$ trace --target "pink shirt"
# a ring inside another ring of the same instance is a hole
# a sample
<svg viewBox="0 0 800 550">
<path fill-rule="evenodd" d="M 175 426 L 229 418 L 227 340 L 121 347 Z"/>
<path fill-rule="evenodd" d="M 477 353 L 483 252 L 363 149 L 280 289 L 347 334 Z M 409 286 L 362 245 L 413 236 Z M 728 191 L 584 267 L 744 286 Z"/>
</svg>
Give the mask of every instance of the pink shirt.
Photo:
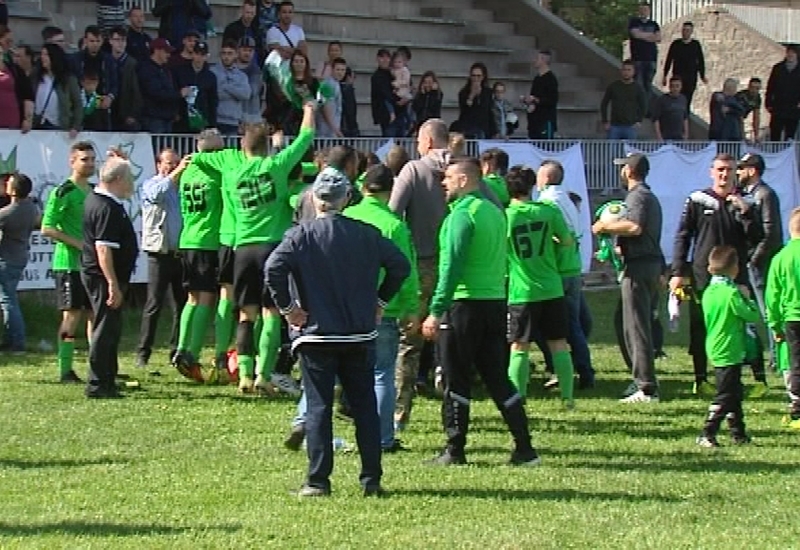
<svg viewBox="0 0 800 550">
<path fill-rule="evenodd" d="M 9 129 L 21 129 L 21 115 L 17 99 L 15 85 L 15 80 L 12 73 L 6 67 L 0 74 L 0 128 Z"/>
</svg>

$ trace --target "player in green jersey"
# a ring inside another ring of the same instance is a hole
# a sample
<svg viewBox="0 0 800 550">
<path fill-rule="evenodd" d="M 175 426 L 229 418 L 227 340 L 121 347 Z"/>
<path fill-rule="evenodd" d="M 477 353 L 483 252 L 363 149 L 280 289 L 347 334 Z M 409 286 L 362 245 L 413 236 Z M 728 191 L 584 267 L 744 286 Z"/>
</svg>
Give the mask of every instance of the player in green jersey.
<svg viewBox="0 0 800 550">
<path fill-rule="evenodd" d="M 511 343 L 511 352 L 508 370 L 509 377 L 522 396 L 526 396 L 529 379 L 529 355 L 530 343 L 538 333 L 544 338 L 552 355 L 554 367 L 564 403 L 571 408 L 573 401 L 573 366 L 567 343 L 569 328 L 569 315 L 558 260 L 559 248 L 574 247 L 574 240 L 560 210 L 552 204 L 532 201 L 529 197 L 538 177 L 532 170 L 516 166 L 509 171 L 506 177 L 511 201 L 506 211 L 507 225 L 509 280 L 509 339 Z"/>
<path fill-rule="evenodd" d="M 495 195 L 504 207 L 508 206 L 510 202 L 510 197 L 504 176 L 508 169 L 509 157 L 507 153 L 501 149 L 497 148 L 493 148 L 485 151 L 480 158 L 483 177 L 484 182 Z"/>
<path fill-rule="evenodd" d="M 270 379 L 280 345 L 281 316 L 264 287 L 264 265 L 269 255 L 280 242 L 285 232 L 291 225 L 291 210 L 288 204 L 290 196 L 287 176 L 302 159 L 314 139 L 314 102 L 305 104 L 302 126 L 298 136 L 287 148 L 270 157 L 266 157 L 267 139 L 265 131 L 246 133 L 242 141 L 246 159 L 239 169 L 230 175 L 226 174 L 223 182 L 224 192 L 231 194 L 236 216 L 234 279 L 234 293 L 240 312 L 237 334 L 237 353 L 240 375 L 239 388 L 242 393 L 260 392 L 270 394 L 276 391 Z M 254 325 L 260 314 L 263 318 L 263 327 L 258 344 L 259 349 L 257 371 L 255 367 L 255 348 Z"/>
<path fill-rule="evenodd" d="M 182 254 L 188 294 L 187 302 L 181 314 L 178 347 L 178 353 L 185 358 L 180 363 L 197 364 L 211 317 L 218 289 L 217 274 L 220 237 L 220 221 L 222 214 L 221 176 L 217 170 L 194 163 L 189 165 L 180 178 L 179 192 L 183 224 L 179 245 Z M 221 135 L 214 129 L 208 129 L 198 134 L 197 147 L 198 152 L 223 150 L 224 145 Z M 211 369 L 212 374 L 217 374 L 217 369 Z"/>
<path fill-rule="evenodd" d="M 57 360 L 61 383 L 83 383 L 73 370 L 73 361 L 75 342 L 75 332 L 85 311 L 87 322 L 87 339 L 91 341 L 92 315 L 89 301 L 80 277 L 80 261 L 83 244 L 83 220 L 84 202 L 91 189 L 88 179 L 94 175 L 96 155 L 92 143 L 81 140 L 70 147 L 71 177 L 49 194 L 42 220 L 41 233 L 55 242 L 52 268 L 54 273 L 58 307 L 62 313 L 58 339 Z"/>
<path fill-rule="evenodd" d="M 469 423 L 472 368 L 476 368 L 514 438 L 515 446 L 510 462 L 516 465 L 535 466 L 541 462 L 531 444 L 527 417 L 519 394 L 509 380 L 506 371 L 507 349 L 505 329 L 507 313 L 506 294 L 506 221 L 503 213 L 480 193 L 481 171 L 477 160 L 458 156 L 447 168 L 442 182 L 450 208 L 439 233 L 439 266 L 438 281 L 422 331 L 424 336 L 431 340 L 439 339 L 444 380 L 443 419 L 447 436 L 447 446 L 431 463 L 446 466 L 466 463 L 465 448 Z"/>
</svg>

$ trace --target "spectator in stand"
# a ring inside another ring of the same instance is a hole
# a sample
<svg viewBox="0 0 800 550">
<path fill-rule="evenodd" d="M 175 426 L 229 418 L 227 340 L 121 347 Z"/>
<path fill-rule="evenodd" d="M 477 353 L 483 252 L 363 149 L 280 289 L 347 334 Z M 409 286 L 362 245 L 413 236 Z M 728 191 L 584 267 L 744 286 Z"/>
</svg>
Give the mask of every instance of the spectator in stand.
<svg viewBox="0 0 800 550">
<path fill-rule="evenodd" d="M 53 44 L 45 44 L 42 49 L 39 60 L 31 76 L 31 81 L 35 97 L 34 114 L 34 129 L 58 129 L 68 131 L 71 139 L 75 137 L 82 127 L 83 117 L 83 108 L 78 80 L 69 71 L 66 55 L 61 48 Z"/>
<path fill-rule="evenodd" d="M 98 81 L 96 92 L 100 99 L 96 109 L 101 113 L 97 116 L 99 125 L 94 130 L 110 130 L 110 112 L 114 99 L 119 95 L 119 85 L 117 77 L 118 71 L 112 56 L 101 51 L 102 39 L 99 27 L 92 25 L 85 28 L 83 49 L 72 55 L 70 61 L 72 74 L 77 77 L 79 82 L 84 82 L 84 72 L 97 75 Z"/>
<path fill-rule="evenodd" d="M 14 48 L 12 57 L 13 61 L 26 76 L 30 77 L 34 66 L 34 52 L 31 46 L 19 44 Z"/>
<path fill-rule="evenodd" d="M 6 52 L 0 44 L 0 103 L 3 107 L 0 111 L 0 129 L 19 129 L 26 134 L 32 127 L 34 103 L 34 97 L 29 78 L 25 76 L 21 69 L 13 63 L 6 60 Z M 0 41 L 10 33 L 7 27 L 0 25 Z"/>
<path fill-rule="evenodd" d="M 189 87 L 176 88 L 171 72 L 167 65 L 170 56 L 174 51 L 167 39 L 163 38 L 157 38 L 151 42 L 151 56 L 138 66 L 139 83 L 143 98 L 142 127 L 144 131 L 156 134 L 166 134 L 171 133 L 178 111 L 184 99 L 191 91 Z"/>
<path fill-rule="evenodd" d="M 311 76 L 310 64 L 308 58 L 300 49 L 294 51 L 290 59 L 290 63 L 294 88 L 298 95 L 309 100 L 315 98 L 319 87 L 319 81 Z M 299 130 L 303 114 L 303 111 L 285 98 L 281 98 L 276 108 L 277 126 L 282 129 L 286 135 L 296 135 Z"/>
<path fill-rule="evenodd" d="M 761 129 L 760 124 L 760 118 L 762 102 L 761 93 L 762 80 L 757 77 L 752 77 L 748 83 L 748 88 L 741 90 L 736 94 L 737 99 L 745 106 L 745 110 L 744 119 L 752 113 L 752 141 L 759 141 Z M 741 135 L 745 135 L 744 127 Z"/>
<path fill-rule="evenodd" d="M 433 71 L 428 71 L 422 75 L 417 93 L 415 95 L 412 104 L 412 108 L 414 113 L 416 126 L 418 129 L 426 121 L 433 118 L 440 118 L 443 95 L 439 87 L 438 81 Z"/>
<path fill-rule="evenodd" d="M 86 69 L 80 82 L 81 92 L 81 102 L 83 109 L 83 129 L 87 131 L 95 131 L 100 132 L 110 130 L 110 119 L 108 110 L 100 110 L 99 106 L 103 98 L 98 92 L 100 79 L 98 75 L 91 69 Z"/>
<path fill-rule="evenodd" d="M 354 88 L 355 74 L 349 66 L 345 72 L 344 79 L 340 81 L 340 85 L 342 93 L 342 117 L 341 130 L 344 136 L 350 138 L 360 136 L 360 132 L 357 117 L 357 111 L 358 107 Z"/>
<path fill-rule="evenodd" d="M 4 0 L 0 4 L 0 25 L 8 26 L 8 22 L 9 17 L 8 12 L 8 6 Z"/>
<path fill-rule="evenodd" d="M 180 52 L 174 52 L 169 59 L 169 67 L 173 70 L 182 65 L 190 65 L 193 60 L 193 52 L 196 45 L 201 39 L 201 36 L 199 32 L 194 30 L 188 30 L 182 40 L 182 48 Z"/>
<path fill-rule="evenodd" d="M 386 137 L 399 137 L 398 130 L 395 124 L 396 116 L 396 100 L 393 93 L 392 86 L 393 77 L 390 70 L 391 54 L 387 49 L 381 48 L 377 54 L 378 67 L 371 77 L 371 103 L 373 122 L 381 127 L 381 136 Z"/>
<path fill-rule="evenodd" d="M 243 120 L 243 110 L 245 102 L 249 100 L 252 93 L 247 75 L 236 66 L 237 54 L 237 43 L 231 40 L 227 40 L 223 43 L 220 53 L 220 63 L 213 65 L 210 71 L 216 76 L 217 84 L 217 92 L 219 100 L 217 112 L 217 127 L 224 136 L 235 136 L 239 134 L 240 126 Z"/>
<path fill-rule="evenodd" d="M 208 45 L 204 42 L 199 42 L 193 50 L 193 62 L 188 65 L 182 65 L 174 70 L 174 78 L 178 89 L 195 87 L 197 91 L 194 97 L 193 113 L 189 113 L 189 105 L 185 100 L 180 107 L 180 119 L 175 125 L 175 131 L 182 133 L 195 133 L 206 128 L 216 127 L 217 123 L 218 103 L 219 105 L 217 78 L 212 71 L 208 62 Z"/>
<path fill-rule="evenodd" d="M 57 27 L 51 26 L 45 26 L 41 32 L 41 35 L 43 44 L 55 44 L 64 49 L 67 47 L 65 36 L 63 30 Z"/>
<path fill-rule="evenodd" d="M 317 111 L 316 115 L 317 119 L 316 121 L 317 137 L 345 137 L 341 131 L 342 109 L 343 102 L 340 81 L 344 77 L 347 67 L 346 59 L 338 58 L 333 61 L 333 73 L 323 81 L 334 90 L 334 96 L 326 102 L 324 106 Z"/>
<path fill-rule="evenodd" d="M 736 96 L 738 85 L 738 80 L 729 78 L 724 81 L 723 90 L 713 93 L 711 97 L 710 106 L 709 140 L 732 141 L 738 141 L 743 139 L 743 123 L 746 107 Z"/>
<path fill-rule="evenodd" d="M 299 49 L 308 58 L 308 49 L 304 32 L 301 27 L 292 23 L 294 8 L 293 2 L 289 1 L 284 1 L 279 4 L 279 23 L 268 30 L 267 35 L 267 46 L 270 51 L 274 50 L 278 50 L 281 56 L 285 59 L 291 58 L 295 49 Z"/>
<path fill-rule="evenodd" d="M 770 115 L 770 141 L 790 140 L 795 138 L 800 118 L 800 68 L 798 68 L 798 52 L 800 48 L 794 45 L 790 45 L 786 47 L 785 60 L 776 64 L 772 68 L 767 84 L 765 98 L 765 106 Z"/>
<path fill-rule="evenodd" d="M 13 34 L 10 28 L 6 27 L 5 31 L 0 38 L 0 46 L 3 50 L 3 59 L 9 63 L 13 62 L 14 46 L 14 39 Z"/>
<path fill-rule="evenodd" d="M 115 62 L 117 70 L 117 80 L 119 84 L 119 96 L 113 107 L 112 114 L 112 130 L 128 132 L 138 132 L 141 128 L 140 123 L 142 107 L 142 100 L 137 71 L 137 60 L 127 53 L 127 30 L 122 25 L 111 30 L 109 40 L 111 48 L 111 55 Z"/>
<path fill-rule="evenodd" d="M 321 80 L 328 78 L 333 74 L 333 62 L 339 58 L 343 58 L 343 47 L 341 41 L 332 41 L 328 43 L 327 50 L 327 59 L 323 61 L 319 64 L 314 72 L 315 77 Z"/>
<path fill-rule="evenodd" d="M 521 99 L 526 106 L 528 123 L 528 138 L 537 140 L 554 138 L 557 128 L 557 106 L 559 97 L 558 80 L 550 68 L 552 53 L 548 50 L 541 50 L 534 56 L 533 65 L 536 73 L 528 96 Z"/>
<path fill-rule="evenodd" d="M 657 141 L 682 141 L 688 139 L 689 132 L 687 98 L 682 93 L 682 81 L 680 76 L 671 76 L 669 83 L 669 93 L 659 96 L 653 106 L 652 118 Z"/>
<path fill-rule="evenodd" d="M 41 219 L 41 211 L 29 197 L 32 190 L 32 180 L 23 174 L 12 174 L 5 184 L 5 194 L 10 197 L 10 204 L 0 209 L 0 305 L 4 327 L 3 339 L 0 351 L 17 355 L 24 353 L 26 348 L 25 325 L 17 294 L 17 287 L 23 276 L 25 267 L 28 261 L 30 237 L 32 231 L 37 230 Z"/>
<path fill-rule="evenodd" d="M 661 31 L 658 23 L 650 19 L 651 9 L 649 2 L 645 1 L 639 3 L 638 16 L 629 19 L 628 28 L 631 58 L 635 65 L 636 78 L 644 90 L 648 101 L 651 93 L 652 83 L 656 71 L 657 51 L 657 45 L 661 40 Z"/>
<path fill-rule="evenodd" d="M 635 66 L 632 60 L 624 60 L 621 69 L 621 79 L 610 84 L 607 88 L 600 107 L 602 123 L 607 134 L 607 140 L 635 140 L 642 121 L 645 116 L 647 108 L 647 101 L 645 93 L 641 86 L 634 80 Z M 608 113 L 609 103 L 611 107 L 610 120 Z"/>
<path fill-rule="evenodd" d="M 493 99 L 491 89 L 488 85 L 488 71 L 484 63 L 475 63 L 471 66 L 469 77 L 465 85 L 460 91 L 458 96 L 459 108 L 459 118 L 455 124 L 459 131 L 464 134 L 467 139 L 491 139 L 497 135 L 497 130 L 492 112 Z"/>
<path fill-rule="evenodd" d="M 189 31 L 196 31 L 200 38 L 205 38 L 207 23 L 211 18 L 211 10 L 206 0 L 157 0 L 152 12 L 155 17 L 160 18 L 158 36 L 166 39 L 171 43 L 179 43 Z"/>
<path fill-rule="evenodd" d="M 96 0 L 96 8 L 97 26 L 99 27 L 103 37 L 108 37 L 112 29 L 116 27 L 124 26 L 125 22 L 125 18 L 124 9 L 120 0 Z"/>
<path fill-rule="evenodd" d="M 151 38 L 144 30 L 145 15 L 142 9 L 138 6 L 132 6 L 128 15 L 129 22 L 126 49 L 127 53 L 139 63 L 149 57 Z"/>
<path fill-rule="evenodd" d="M 493 99 L 492 112 L 498 132 L 498 137 L 503 138 L 508 138 L 518 126 L 518 121 L 512 105 L 505 97 L 506 88 L 504 82 L 496 81 L 492 87 Z"/>
<path fill-rule="evenodd" d="M 687 109 L 691 108 L 692 99 L 697 85 L 698 73 L 703 83 L 707 84 L 706 72 L 704 56 L 701 44 L 697 40 L 692 38 L 694 27 L 692 21 L 687 21 L 682 24 L 681 38 L 674 40 L 671 44 L 667 54 L 663 73 L 662 86 L 667 86 L 668 77 L 671 70 L 672 76 L 680 77 L 682 84 L 681 94 L 687 99 Z M 670 86 L 674 82 L 670 79 Z"/>
<path fill-rule="evenodd" d="M 264 94 L 264 82 L 261 68 L 254 61 L 256 49 L 256 43 L 254 39 L 248 36 L 244 36 L 238 42 L 236 66 L 247 76 L 250 85 L 251 95 L 249 99 L 244 103 L 243 110 L 243 122 L 247 124 L 259 123 L 263 122 L 261 105 Z"/>
<path fill-rule="evenodd" d="M 223 35 L 223 42 L 230 40 L 238 44 L 240 40 L 246 37 L 254 40 L 256 47 L 255 65 L 260 66 L 265 51 L 263 33 L 259 27 L 259 20 L 257 16 L 256 0 L 243 0 L 240 18 L 226 26 Z"/>
<path fill-rule="evenodd" d="M 271 0 L 261 0 L 258 4 L 258 15 L 259 27 L 263 35 L 262 39 L 264 45 L 268 44 L 267 34 L 270 29 L 278 23 L 279 19 L 279 3 Z"/>
</svg>

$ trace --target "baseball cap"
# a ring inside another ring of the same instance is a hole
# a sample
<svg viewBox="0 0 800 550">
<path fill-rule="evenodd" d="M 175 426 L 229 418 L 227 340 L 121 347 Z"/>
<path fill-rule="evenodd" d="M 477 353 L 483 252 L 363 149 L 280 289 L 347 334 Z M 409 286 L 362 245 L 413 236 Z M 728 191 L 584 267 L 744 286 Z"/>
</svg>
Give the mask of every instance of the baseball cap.
<svg viewBox="0 0 800 550">
<path fill-rule="evenodd" d="M 195 51 L 193 52 L 202 54 L 206 56 L 209 52 L 208 44 L 205 42 L 199 42 L 195 45 L 194 50 Z"/>
<path fill-rule="evenodd" d="M 758 154 L 747 153 L 738 161 L 737 165 L 739 168 L 746 167 L 753 167 L 758 170 L 759 174 L 763 174 L 765 170 L 765 162 L 762 156 Z"/>
<path fill-rule="evenodd" d="M 189 29 L 184 33 L 183 38 L 192 37 L 196 38 L 198 40 L 202 38 L 202 36 L 198 31 L 193 29 Z"/>
<path fill-rule="evenodd" d="M 622 166 L 627 165 L 637 174 L 641 176 L 646 176 L 649 172 L 650 167 L 648 159 L 646 155 L 639 153 L 629 153 L 626 157 L 614 159 L 613 164 L 617 166 Z"/>
<path fill-rule="evenodd" d="M 150 43 L 150 51 L 153 52 L 157 50 L 164 50 L 170 53 L 174 52 L 174 49 L 166 38 L 157 38 Z"/>
<path fill-rule="evenodd" d="M 256 43 L 254 39 L 252 37 L 248 36 L 244 36 L 239 40 L 238 45 L 238 47 L 241 48 L 245 47 L 254 48 L 256 47 Z"/>
<path fill-rule="evenodd" d="M 340 200 L 345 198 L 350 187 L 350 183 L 347 177 L 343 173 L 336 169 L 331 167 L 327 167 L 320 172 L 312 186 L 312 193 L 318 199 L 331 202 Z"/>
<path fill-rule="evenodd" d="M 394 175 L 390 169 L 384 164 L 378 164 L 372 166 L 367 170 L 363 184 L 364 189 L 370 192 L 376 193 L 387 192 L 391 192 L 394 182 Z"/>
</svg>

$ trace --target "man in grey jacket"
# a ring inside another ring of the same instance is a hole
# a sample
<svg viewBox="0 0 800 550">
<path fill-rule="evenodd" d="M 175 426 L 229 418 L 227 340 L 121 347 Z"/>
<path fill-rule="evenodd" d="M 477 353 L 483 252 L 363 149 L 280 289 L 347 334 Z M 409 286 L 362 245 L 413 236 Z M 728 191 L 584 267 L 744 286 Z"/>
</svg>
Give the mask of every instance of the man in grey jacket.
<svg viewBox="0 0 800 550">
<path fill-rule="evenodd" d="M 244 36 L 239 40 L 237 52 L 237 61 L 236 66 L 247 76 L 251 92 L 250 98 L 243 103 L 243 114 L 242 121 L 247 124 L 259 123 L 263 122 L 261 101 L 262 99 L 264 83 L 261 69 L 258 64 L 254 59 L 256 44 L 254 39 L 248 36 Z"/>
<path fill-rule="evenodd" d="M 419 129 L 417 143 L 420 159 L 408 162 L 398 174 L 390 196 L 389 207 L 408 223 L 411 232 L 414 246 L 417 251 L 418 272 L 420 277 L 420 318 L 424 319 L 428 313 L 428 304 L 436 284 L 438 265 L 438 232 L 446 211 L 445 194 L 441 184 L 449 157 L 447 149 L 449 136 L 447 124 L 442 119 L 428 119 Z M 417 330 L 413 333 L 402 331 L 396 372 L 397 402 L 395 412 L 395 428 L 401 432 L 409 420 L 423 342 L 421 334 Z"/>
<path fill-rule="evenodd" d="M 212 66 L 211 70 L 217 78 L 218 103 L 217 120 L 217 127 L 224 136 L 235 136 L 239 134 L 239 129 L 244 117 L 244 107 L 252 95 L 251 86 L 247 75 L 236 66 L 237 54 L 237 42 L 227 39 L 223 44 L 220 53 L 220 63 Z"/>
</svg>

